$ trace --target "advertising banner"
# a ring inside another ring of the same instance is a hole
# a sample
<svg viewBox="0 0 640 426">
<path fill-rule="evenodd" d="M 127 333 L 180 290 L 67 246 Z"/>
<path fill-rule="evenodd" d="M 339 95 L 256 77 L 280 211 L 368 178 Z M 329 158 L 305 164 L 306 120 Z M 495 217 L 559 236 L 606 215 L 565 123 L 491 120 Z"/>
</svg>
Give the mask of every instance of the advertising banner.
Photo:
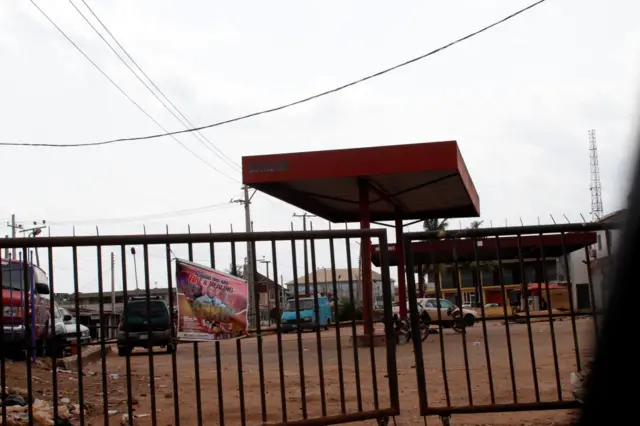
<svg viewBox="0 0 640 426">
<path fill-rule="evenodd" d="M 245 280 L 214 269 L 183 260 L 176 259 L 176 277 L 178 296 L 178 338 L 183 341 L 207 341 L 227 339 L 243 336 L 247 333 L 248 286 Z"/>
</svg>

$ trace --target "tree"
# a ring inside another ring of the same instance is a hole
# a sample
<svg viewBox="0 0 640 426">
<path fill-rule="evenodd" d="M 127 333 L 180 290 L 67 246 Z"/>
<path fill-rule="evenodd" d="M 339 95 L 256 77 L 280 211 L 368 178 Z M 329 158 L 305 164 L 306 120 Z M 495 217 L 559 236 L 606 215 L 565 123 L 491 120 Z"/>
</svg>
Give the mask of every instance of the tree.
<svg viewBox="0 0 640 426">
<path fill-rule="evenodd" d="M 232 275 L 240 278 L 244 278 L 244 265 L 236 265 L 230 264 L 230 265 L 226 272 Z"/>
<path fill-rule="evenodd" d="M 449 224 L 447 219 L 440 219 L 434 218 L 436 219 L 430 218 L 432 219 L 425 219 L 423 223 L 423 227 L 425 231 L 441 231 L 446 230 Z"/>
<path fill-rule="evenodd" d="M 482 220 L 475 220 L 471 222 L 467 229 L 480 229 L 484 221 Z"/>
<path fill-rule="evenodd" d="M 447 218 L 442 219 L 434 218 L 424 219 L 423 225 L 424 231 L 445 231 L 449 224 Z M 429 273 L 433 275 L 436 271 L 435 270 L 435 265 L 429 264 L 425 265 L 419 265 L 420 270 L 419 273 L 425 277 L 425 282 L 428 282 Z M 440 270 L 444 269 L 443 265 L 439 265 Z"/>
</svg>

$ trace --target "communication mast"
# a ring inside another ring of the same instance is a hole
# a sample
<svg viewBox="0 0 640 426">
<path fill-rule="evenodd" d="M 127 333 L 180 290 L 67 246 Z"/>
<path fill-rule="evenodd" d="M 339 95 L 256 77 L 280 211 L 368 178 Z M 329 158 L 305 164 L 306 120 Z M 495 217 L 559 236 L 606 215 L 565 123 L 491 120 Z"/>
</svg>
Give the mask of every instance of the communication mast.
<svg viewBox="0 0 640 426">
<path fill-rule="evenodd" d="M 597 145 L 596 141 L 595 128 L 588 131 L 589 136 L 590 158 L 590 181 L 591 203 L 591 209 L 592 221 L 599 221 L 603 215 L 602 192 L 600 177 Z"/>
</svg>

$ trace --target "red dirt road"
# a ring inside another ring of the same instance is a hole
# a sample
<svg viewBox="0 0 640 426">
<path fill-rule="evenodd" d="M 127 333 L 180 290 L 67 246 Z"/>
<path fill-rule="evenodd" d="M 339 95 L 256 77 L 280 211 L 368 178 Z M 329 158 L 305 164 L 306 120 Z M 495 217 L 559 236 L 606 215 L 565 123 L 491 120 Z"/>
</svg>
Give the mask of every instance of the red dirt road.
<svg viewBox="0 0 640 426">
<path fill-rule="evenodd" d="M 222 405 L 225 425 L 241 424 L 241 416 L 236 341 L 220 342 L 221 376 L 218 380 L 214 343 L 198 344 L 202 424 L 220 424 L 218 381 L 222 384 Z M 246 425 L 262 424 L 262 395 L 266 402 L 266 422 L 282 421 L 282 400 L 277 337 L 272 335 L 263 338 L 263 360 L 264 388 L 260 387 L 257 339 L 242 339 L 242 375 Z M 172 357 L 161 352 L 149 357 L 145 350 L 138 349 L 131 358 L 131 386 L 137 425 L 152 424 L 152 397 L 155 397 L 156 425 L 176 425 L 174 407 Z M 302 334 L 301 345 L 305 380 L 301 382 L 297 334 L 284 335 L 282 341 L 282 357 L 285 401 L 288 420 L 301 419 L 303 407 L 300 401 L 306 400 L 306 411 L 309 418 L 321 416 L 323 398 L 316 333 Z M 389 407 L 386 349 L 382 347 L 374 350 L 376 368 L 372 371 L 370 348 L 358 348 L 361 402 L 364 410 L 374 410 L 374 377 L 378 388 L 379 408 Z M 514 400 L 505 326 L 494 322 L 486 322 L 496 403 L 510 403 Z M 401 415 L 395 420 L 401 425 L 424 424 L 419 414 L 415 362 L 412 344 L 397 347 L 397 361 L 401 408 Z M 178 378 L 178 404 L 180 425 L 198 425 L 195 376 L 194 345 L 182 343 L 176 354 Z M 555 401 L 558 397 L 549 322 L 532 323 L 532 332 L 540 397 L 542 401 Z M 511 324 L 511 346 L 518 402 L 535 402 L 535 396 L 527 326 L 523 324 Z M 461 335 L 446 329 L 443 334 L 447 378 L 451 405 L 469 405 L 468 392 Z M 482 326 L 478 324 L 469 330 L 466 337 L 473 404 L 487 404 L 491 402 Z M 336 332 L 331 330 L 321 332 L 324 392 L 327 415 L 340 414 L 340 387 Z M 530 424 L 535 425 L 568 424 L 569 412 L 509 413 L 454 416 L 451 424 Z M 423 345 L 429 407 L 447 406 L 439 334 L 433 334 Z M 571 399 L 570 373 L 577 370 L 571 323 L 567 320 L 553 322 L 563 399 Z M 125 359 L 111 353 L 107 359 L 107 373 L 119 375 L 108 378 L 108 407 L 119 412 L 110 417 L 110 424 L 118 425 L 127 409 L 127 380 Z M 94 425 L 103 424 L 102 415 L 103 398 L 100 361 L 85 366 L 83 393 L 89 403 L 88 422 Z M 349 346 L 350 328 L 341 328 L 341 341 L 346 412 L 358 411 L 358 392 L 353 348 Z M 585 362 L 593 337 L 593 321 L 580 318 L 577 323 L 581 362 Z M 77 378 L 75 374 L 60 373 L 63 394 L 77 403 Z M 40 382 L 33 382 L 36 387 L 50 387 L 51 372 L 35 370 Z M 153 362 L 155 393 L 150 390 L 150 362 Z M 16 380 L 11 385 L 25 387 L 24 380 Z M 428 417 L 428 423 L 439 424 L 437 417 Z"/>
</svg>

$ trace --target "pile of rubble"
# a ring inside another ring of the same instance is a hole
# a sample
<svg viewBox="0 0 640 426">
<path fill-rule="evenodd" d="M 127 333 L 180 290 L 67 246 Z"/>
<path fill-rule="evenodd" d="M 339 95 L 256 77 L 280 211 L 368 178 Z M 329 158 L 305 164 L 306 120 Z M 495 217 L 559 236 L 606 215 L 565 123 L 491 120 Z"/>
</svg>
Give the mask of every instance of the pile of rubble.
<svg viewBox="0 0 640 426">
<path fill-rule="evenodd" d="M 0 425 L 5 426 L 19 426 L 28 424 L 29 420 L 29 410 L 31 407 L 33 418 L 33 424 L 39 426 L 66 426 L 71 425 L 70 421 L 79 415 L 80 407 L 76 404 L 71 404 L 70 400 L 66 398 L 62 398 L 58 405 L 58 418 L 55 420 L 53 404 L 40 399 L 32 399 L 25 389 L 15 388 L 7 388 L 5 397 L 0 408 Z M 2 418 L 6 414 L 6 424 L 2 423 Z"/>
</svg>

